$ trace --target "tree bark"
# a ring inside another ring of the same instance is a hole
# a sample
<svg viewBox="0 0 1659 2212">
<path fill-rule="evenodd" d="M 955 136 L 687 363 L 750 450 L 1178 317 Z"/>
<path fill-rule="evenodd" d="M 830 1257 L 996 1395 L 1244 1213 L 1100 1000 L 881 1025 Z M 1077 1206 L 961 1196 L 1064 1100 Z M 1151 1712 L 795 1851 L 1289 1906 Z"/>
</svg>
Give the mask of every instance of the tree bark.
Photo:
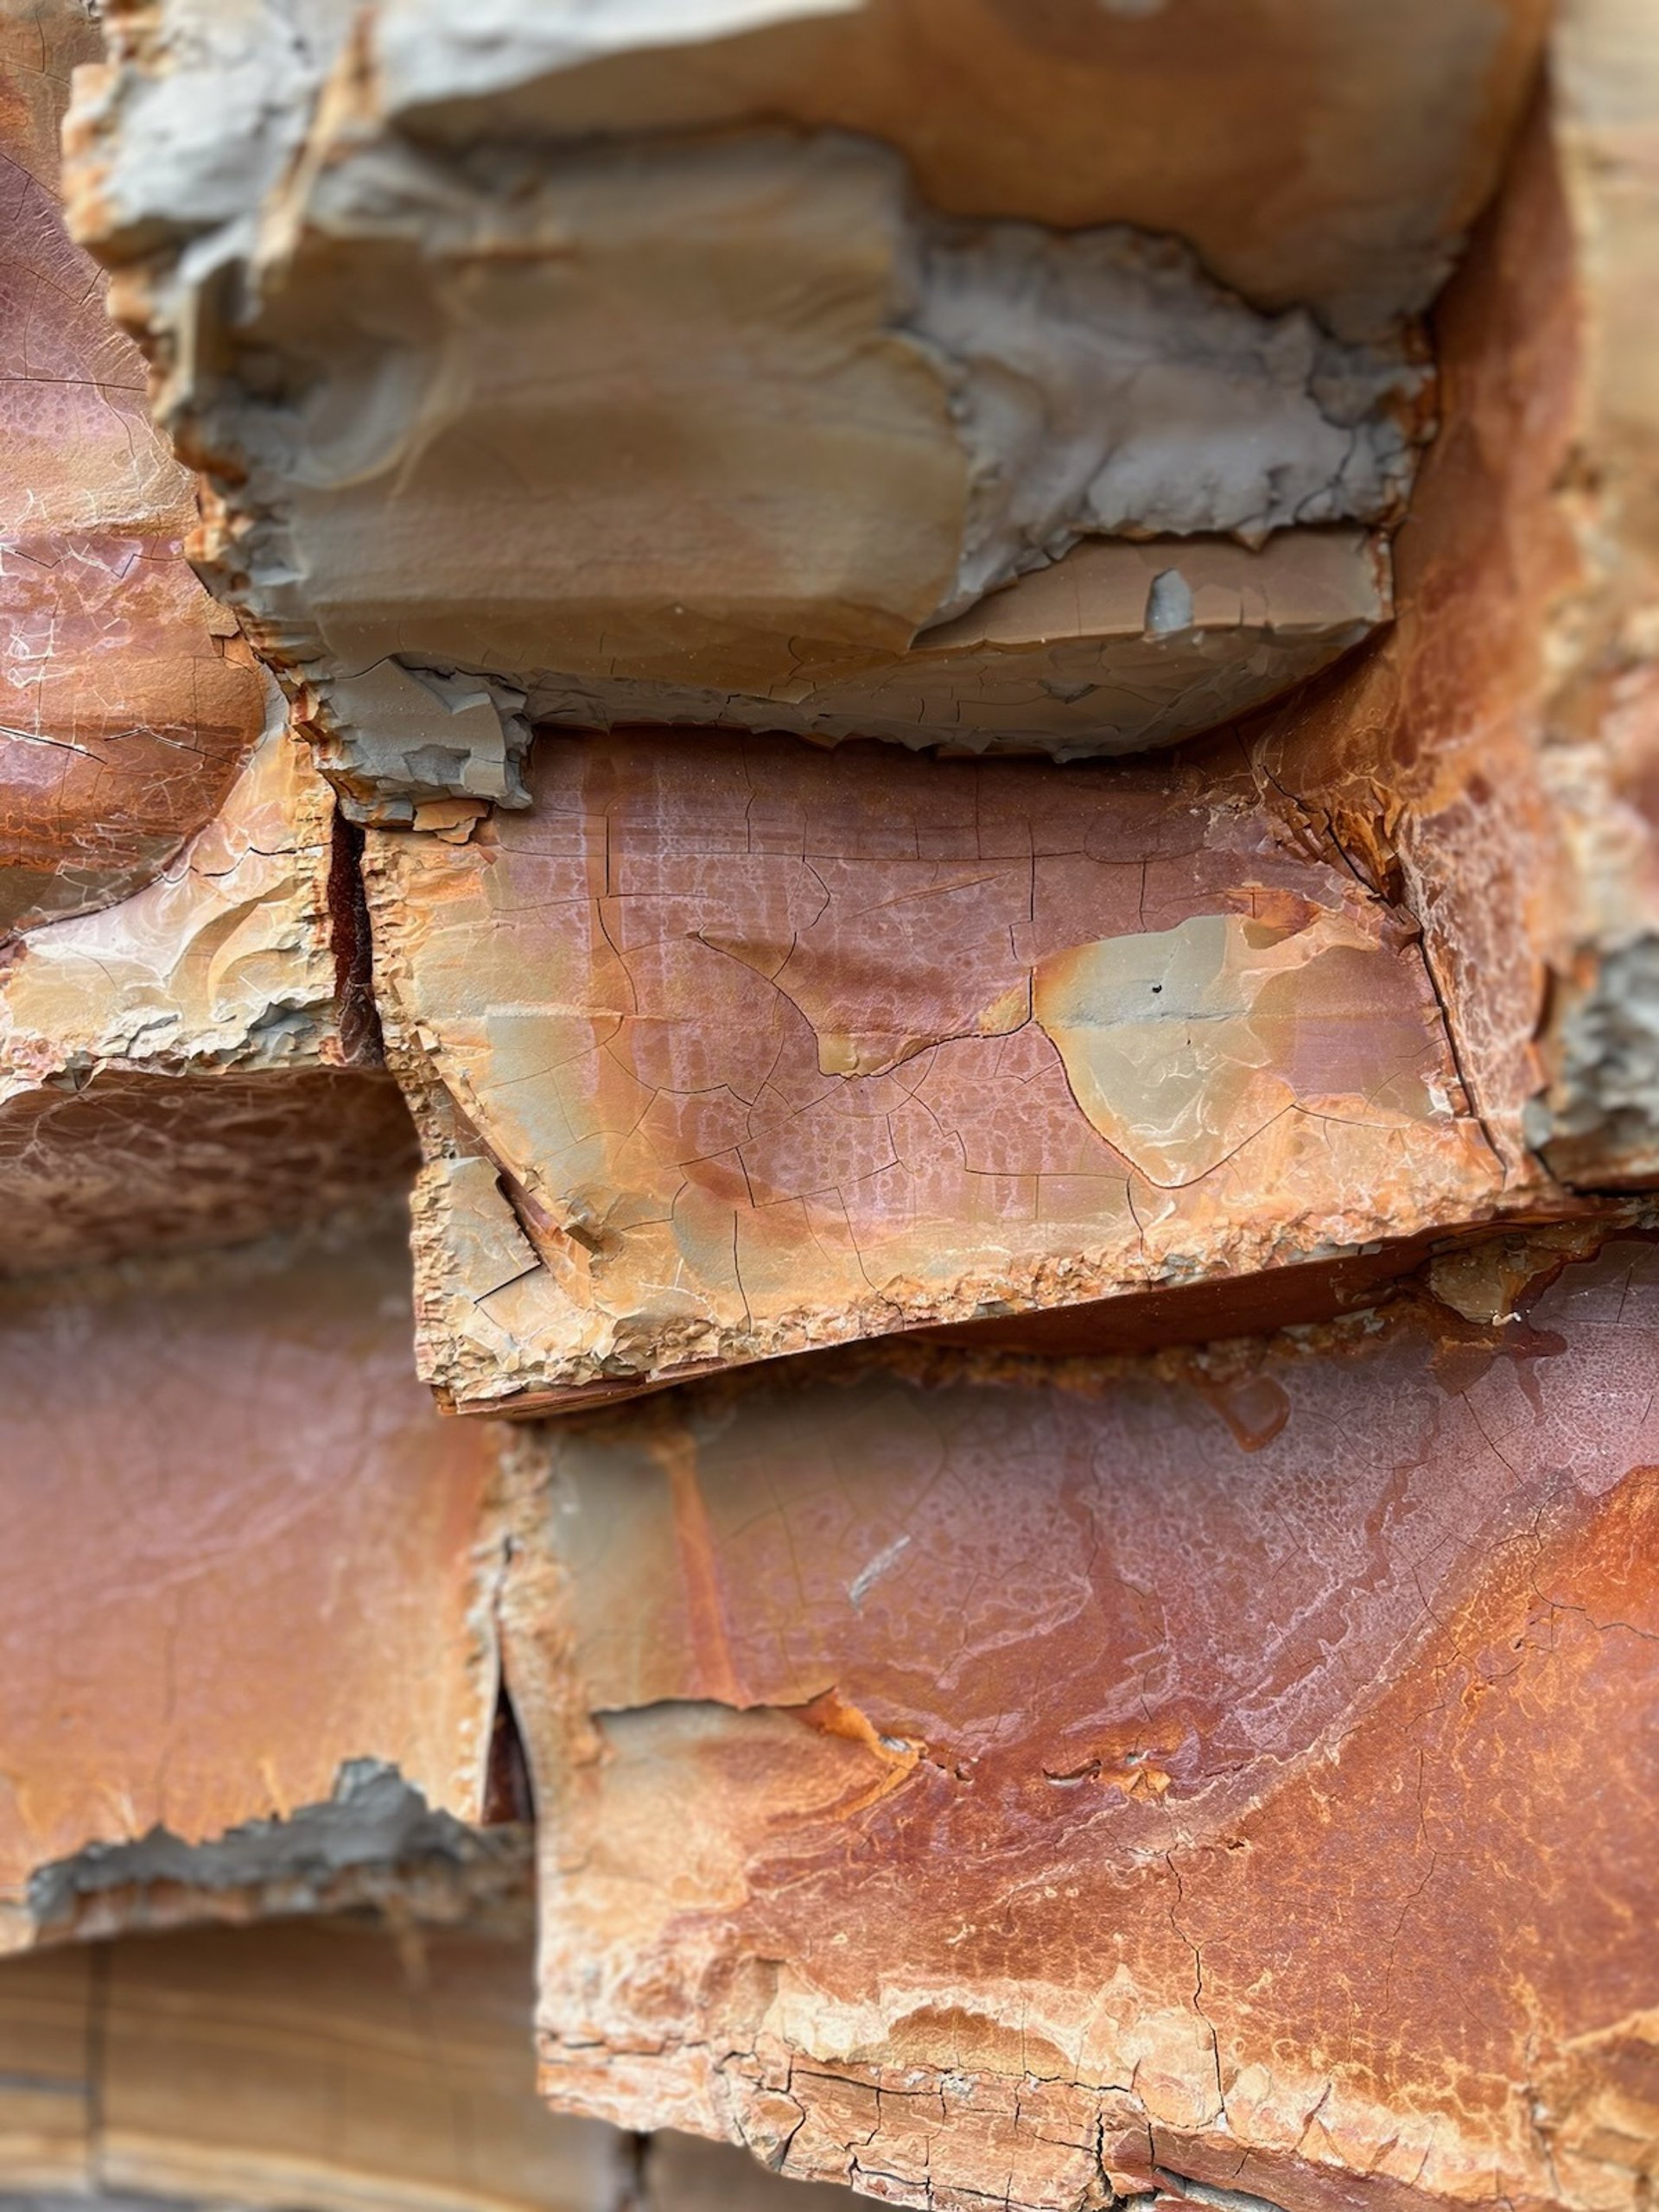
<svg viewBox="0 0 1659 2212">
<path fill-rule="evenodd" d="M 1230 2212 L 1645 2212 L 1659 2164 L 1658 1447 L 1659 667 L 1659 35 L 1633 1 L 918 0 L 104 2 L 101 39 L 73 0 L 21 0 L 3 14 L 8 492 L 0 559 L 0 2190 L 292 2206 L 687 2208 L 829 2183 L 942 2212 L 1096 2212 L 1125 2200 Z"/>
</svg>

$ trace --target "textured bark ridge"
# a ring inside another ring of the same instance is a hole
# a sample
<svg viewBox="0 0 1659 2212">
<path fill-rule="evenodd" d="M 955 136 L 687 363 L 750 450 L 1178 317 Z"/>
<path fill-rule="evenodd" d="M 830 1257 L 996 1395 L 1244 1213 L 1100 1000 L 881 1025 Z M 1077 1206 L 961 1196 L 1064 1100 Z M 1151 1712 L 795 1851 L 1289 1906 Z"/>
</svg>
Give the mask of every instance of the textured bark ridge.
<svg viewBox="0 0 1659 2212">
<path fill-rule="evenodd" d="M 1651 2212 L 1659 2171 L 1659 775 L 1658 33 L 1627 0 L 0 0 L 0 298 L 5 308 L 0 604 L 0 2199 L 331 2212 L 770 2212 L 826 2186 L 944 2212 Z"/>
</svg>

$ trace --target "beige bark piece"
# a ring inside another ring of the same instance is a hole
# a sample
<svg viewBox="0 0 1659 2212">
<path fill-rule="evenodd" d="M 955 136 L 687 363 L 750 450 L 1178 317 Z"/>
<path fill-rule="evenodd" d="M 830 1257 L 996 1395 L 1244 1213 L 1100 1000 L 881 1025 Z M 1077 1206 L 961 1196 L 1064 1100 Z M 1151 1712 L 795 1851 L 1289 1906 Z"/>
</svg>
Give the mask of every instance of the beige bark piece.
<svg viewBox="0 0 1659 2212">
<path fill-rule="evenodd" d="M 304 1910 L 332 1895 L 424 1884 L 452 1911 L 481 1852 L 466 1826 L 480 1819 L 497 1673 L 492 1604 L 501 1536 L 491 1520 L 488 1430 L 441 1422 L 410 1370 L 406 1262 L 395 1223 L 389 1230 L 57 1277 L 0 1294 L 0 1465 L 6 1521 L 0 1678 L 0 1948 L 104 1927 L 215 1911 Z"/>
<path fill-rule="evenodd" d="M 1659 1735 L 1655 1249 L 1649 1235 L 1569 1266 L 1515 1319 L 1480 1329 L 1433 1305 L 1270 1344 L 1145 1363 L 1037 1363 L 798 1365 L 521 1433 L 504 1649 L 539 1805 L 543 2078 L 563 2107 L 741 2139 L 781 2171 L 915 2205 L 1074 2209 L 1114 2191 L 1221 2207 L 1521 2206 L 1631 2212 L 1645 2200 L 1659 2124 L 1654 2069 L 1659 1899 L 1648 1835 Z"/>
<path fill-rule="evenodd" d="M 31 2142 L 17 2090 L 0 2125 L 0 2190 L 55 2190 L 182 2202 L 353 2212 L 365 2206 L 425 2208 L 425 2212 L 493 2212 L 508 2206 L 604 2212 L 618 2163 L 611 2130 L 537 2108 L 525 2032 L 530 1983 L 524 1933 L 424 1929 L 402 1944 L 384 1924 L 329 1918 L 264 1928 L 179 1932 L 8 1961 L 0 1970 L 0 2047 L 34 2084 L 41 2113 L 59 2124 Z"/>
<path fill-rule="evenodd" d="M 970 0 L 380 0 L 367 20 L 366 54 L 384 118 L 418 143 L 467 147 L 491 136 L 525 139 L 711 130 L 762 121 L 849 132 L 898 148 L 914 168 L 922 196 L 954 215 L 1009 217 L 1066 229 L 1118 220 L 1189 238 L 1224 283 L 1274 308 L 1306 302 L 1350 336 L 1374 336 L 1428 304 L 1493 186 L 1537 62 L 1548 16 L 1524 0 L 1416 0 L 1385 16 L 1354 0 L 1333 0 L 1313 19 L 1292 0 L 1194 0 L 1194 5 L 1112 9 Z M 305 99 L 362 16 L 346 0 L 314 0 L 281 15 L 171 3 L 178 51 L 167 67 L 136 67 L 117 91 L 126 140 L 109 149 L 101 191 L 111 227 L 134 238 L 217 219 L 278 171 L 303 129 Z M 216 113 L 179 74 L 211 71 L 222 90 Z"/>
<path fill-rule="evenodd" d="M 1527 5 L 1414 5 L 1384 17 L 1351 0 L 1307 13 L 1287 3 L 1075 9 L 992 0 L 875 0 L 830 8 L 813 0 L 759 7 L 725 4 L 526 7 L 512 1 L 391 0 L 372 41 L 385 104 L 416 135 L 465 143 L 496 99 L 505 119 L 543 131 L 709 129 L 760 117 L 862 133 L 903 149 L 926 197 L 957 214 L 1003 213 L 1065 227 L 1117 219 L 1188 238 L 1225 283 L 1270 306 L 1306 302 L 1350 334 L 1372 334 L 1427 304 L 1493 183 L 1539 48 L 1544 11 Z"/>
<path fill-rule="evenodd" d="M 434 2212 L 511 2206 L 587 2207 L 605 2202 L 617 2157 L 607 2129 L 537 2111 L 524 2043 L 525 1961 L 524 1937 L 429 1929 L 403 1948 L 389 1929 L 326 1921 L 263 1930 L 218 1930 L 112 1948 L 106 2009 L 102 2172 L 107 2184 L 173 2197 L 345 2212 L 368 2202 L 427 2206 Z"/>
<path fill-rule="evenodd" d="M 317 95 L 331 39 L 261 9 L 200 24 L 190 0 L 161 0 L 117 20 L 116 60 L 86 86 L 72 128 L 79 232 L 122 273 L 118 306 L 160 361 L 162 420 L 216 486 L 200 551 L 208 573 L 294 696 L 329 770 L 363 818 L 408 823 L 435 798 L 518 804 L 529 719 L 689 721 L 1074 754 L 1165 745 L 1266 701 L 1338 656 L 1389 614 L 1385 527 L 1399 517 L 1431 402 L 1420 346 L 1394 327 L 1420 283 L 1363 339 L 1337 340 L 1300 304 L 1266 313 L 1218 285 L 1185 245 L 1118 219 L 1109 183 L 1084 228 L 1033 224 L 1020 200 L 943 213 L 914 182 L 905 143 L 841 128 L 781 130 L 770 107 L 730 130 L 610 136 L 583 123 L 530 127 L 512 70 L 537 78 L 558 19 L 443 21 L 368 10 Z M 490 51 L 501 108 L 459 147 L 405 116 L 397 88 L 410 42 Z M 1499 98 L 1532 33 L 1499 11 L 1453 35 L 1486 99 Z M 1022 604 L 1019 580 L 1100 537 L 1178 540 L 1149 569 L 1138 544 Z M 1242 550 L 1316 524 L 1335 534 L 1254 562 Z M 1002 126 L 987 83 L 957 92 L 990 137 Z"/>
<path fill-rule="evenodd" d="M 372 831 L 366 857 L 387 1046 L 423 1126 L 427 1161 L 416 1201 L 422 1370 L 459 1407 L 522 1410 L 552 1394 L 637 1388 L 692 1370 L 924 1324 L 1014 1313 L 1278 1264 L 1488 1217 L 1513 1196 L 1465 1103 L 1420 950 L 1394 914 L 1337 862 L 1307 859 L 1277 842 L 1234 752 L 1173 771 L 912 760 L 893 750 L 861 753 L 857 767 L 785 741 L 631 733 L 542 740 L 531 770 L 533 811 L 495 817 L 463 844 Z"/>
<path fill-rule="evenodd" d="M 1213 537 L 1133 543 L 1091 539 L 954 619 L 924 631 L 906 654 L 842 677 L 829 670 L 804 698 L 752 696 L 627 679 L 534 686 L 528 709 L 536 721 L 599 728 L 652 720 L 787 731 L 834 742 L 864 737 L 948 750 L 1049 752 L 1060 760 L 1150 749 L 1228 721 L 1320 670 L 1389 619 L 1392 610 L 1386 547 L 1381 537 L 1357 531 L 1298 530 L 1274 535 L 1258 550 Z"/>
</svg>

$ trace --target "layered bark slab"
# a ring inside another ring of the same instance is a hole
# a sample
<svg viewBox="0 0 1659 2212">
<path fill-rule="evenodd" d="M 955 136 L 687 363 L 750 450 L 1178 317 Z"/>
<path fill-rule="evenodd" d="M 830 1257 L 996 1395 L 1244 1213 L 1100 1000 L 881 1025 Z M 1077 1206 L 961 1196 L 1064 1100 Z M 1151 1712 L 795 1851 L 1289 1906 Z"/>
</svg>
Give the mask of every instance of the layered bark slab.
<svg viewBox="0 0 1659 2212">
<path fill-rule="evenodd" d="M 880 1370 L 795 1370 L 521 1435 L 521 1504 L 505 1600 L 509 1681 L 531 1749 L 541 1817 L 543 2061 L 548 2094 L 575 2109 L 741 2138 L 786 2173 L 845 2180 L 898 2202 L 1075 2207 L 1111 2189 L 1216 2204 L 1594 2206 L 1640 2204 L 1659 2133 L 1653 2004 L 1659 1980 L 1659 1890 L 1648 1836 L 1659 1743 L 1655 1247 L 1637 1240 L 1568 1268 L 1509 1330 L 1474 1331 L 1442 1311 L 1188 1365 L 1184 1384 L 1155 1370 L 932 1369 L 928 1388 Z"/>
<path fill-rule="evenodd" d="M 0 1802 L 0 1948 L 79 1929 L 205 1910 L 296 1910 L 410 1866 L 410 1889 L 453 1887 L 476 1853 L 463 1825 L 480 1818 L 495 1687 L 488 1432 L 440 1421 L 410 1370 L 406 1265 L 395 1229 L 377 1241 L 263 1249 L 93 1275 L 68 1275 L 0 1297 L 0 1483 L 5 1501 L 0 1718 L 7 1780 Z"/>
<path fill-rule="evenodd" d="M 8 1224 L 0 1270 L 16 1273 L 239 1238 L 329 1216 L 378 1188 L 400 1186 L 413 1166 L 412 1131 L 395 1087 L 375 1065 L 363 1011 L 352 993 L 349 901 L 356 895 L 329 791 L 304 746 L 277 721 L 244 765 L 222 810 L 149 887 L 99 914 L 62 920 L 31 931 L 0 967 L 0 1181 Z"/>
<path fill-rule="evenodd" d="M 263 685 L 251 655 L 185 563 L 180 543 L 195 518 L 192 484 L 149 422 L 141 356 L 108 322 L 101 274 L 67 235 L 58 205 L 58 134 L 72 67 L 98 55 L 97 30 L 76 0 L 44 0 L 1 23 L 0 158 L 7 184 L 0 233 L 0 938 L 43 918 L 97 908 L 141 887 L 215 810 L 263 723 Z"/>
<path fill-rule="evenodd" d="M 1426 302 L 1494 175 L 1537 44 L 1534 9 L 1442 10 L 1415 42 L 1339 9 L 1318 60 L 1282 73 L 1274 103 L 1319 149 L 1268 220 L 1260 191 L 1194 232 L 1208 267 L 1178 241 L 1232 101 L 1294 33 L 1273 6 L 1251 16 L 1252 69 L 1195 72 L 1190 36 L 1101 19 L 1064 36 L 967 2 L 620 18 L 400 4 L 311 14 L 302 31 L 274 6 L 217 20 L 190 0 L 159 1 L 116 19 L 115 58 L 77 110 L 76 220 L 122 276 L 121 309 L 162 365 L 162 418 L 218 491 L 203 552 L 360 816 L 407 823 L 436 801 L 519 804 L 526 721 L 652 718 L 1073 755 L 1165 744 L 1270 699 L 1388 618 L 1387 551 L 1372 528 L 1398 517 L 1430 406 L 1421 351 L 1397 326 Z M 1192 111 L 1151 163 L 1066 130 L 1088 111 L 1147 88 Z M 1351 70 L 1373 69 L 1370 95 L 1402 130 L 1344 137 Z M 1404 111 L 1408 83 L 1435 97 L 1434 152 Z M 947 41 L 973 65 L 930 67 Z M 1127 538 L 1095 560 L 1071 548 Z"/>
<path fill-rule="evenodd" d="M 359 2212 L 365 2205 L 442 2212 L 744 2212 L 783 2202 L 812 2212 L 846 2198 L 773 2179 L 739 2151 L 682 2137 L 632 2139 L 600 2123 L 551 2113 L 537 2096 L 528 2031 L 532 1972 L 527 1933 L 504 1924 L 399 1931 L 362 1919 L 325 1918 L 278 1928 L 194 1931 L 71 1948 L 8 1962 L 0 1973 L 0 2188 L 14 2203 L 23 2192 L 66 2192 L 96 2209 L 146 2201 L 274 2208 L 272 2212 Z"/>
<path fill-rule="evenodd" d="M 461 1406 L 659 1379 L 682 1370 L 927 1323 L 1014 1312 L 1300 1259 L 1492 1214 L 1503 1192 L 1497 1162 L 1465 1100 L 1428 976 L 1409 927 L 1342 868 L 1286 849 L 1231 749 L 1177 772 L 913 762 L 873 748 L 851 763 L 782 741 L 630 734 L 543 741 L 532 765 L 533 812 L 496 817 L 467 843 L 371 832 L 368 858 L 381 1001 L 393 1058 L 424 1119 L 429 1154 L 417 1205 L 424 1370 Z"/>
</svg>

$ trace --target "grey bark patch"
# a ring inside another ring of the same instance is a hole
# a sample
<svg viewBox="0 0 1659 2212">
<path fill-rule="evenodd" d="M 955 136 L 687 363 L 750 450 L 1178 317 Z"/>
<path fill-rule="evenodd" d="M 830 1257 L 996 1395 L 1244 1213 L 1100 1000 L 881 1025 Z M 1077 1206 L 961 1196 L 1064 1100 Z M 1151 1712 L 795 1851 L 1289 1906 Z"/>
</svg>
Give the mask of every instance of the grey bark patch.
<svg viewBox="0 0 1659 2212">
<path fill-rule="evenodd" d="M 162 1882 L 210 1890 L 239 1888 L 272 1881 L 321 1883 L 349 1868 L 439 1859 L 461 1865 L 481 1847 L 470 1828 L 449 1814 L 431 1808 L 421 1791 L 404 1780 L 395 1764 L 362 1758 L 344 1764 L 328 1802 L 297 1808 L 290 1817 L 254 1820 L 208 1840 L 193 1844 L 159 1825 L 128 1843 L 96 1844 L 35 1870 L 27 1891 L 29 1911 L 44 1926 L 70 1918 L 77 1899 L 109 1890 Z"/>
<path fill-rule="evenodd" d="M 319 756 L 357 798 L 356 817 L 394 826 L 413 817 L 414 806 L 424 800 L 449 797 L 477 798 L 516 810 L 529 804 L 521 774 L 530 742 L 523 690 L 493 677 L 419 666 L 391 657 L 360 673 L 320 682 L 323 740 Z"/>
<path fill-rule="evenodd" d="M 1569 1006 L 1560 1026 L 1560 1071 L 1547 1099 L 1531 1101 L 1527 1119 L 1528 1139 L 1542 1152 L 1552 1172 L 1569 1184 L 1625 1185 L 1659 1175 L 1659 935 L 1645 933 L 1602 956 L 1592 986 Z"/>
<path fill-rule="evenodd" d="M 1402 346 L 1342 345 L 1303 309 L 1265 315 L 1210 278 L 1182 241 L 1115 225 L 1063 234 L 1020 222 L 957 222 L 911 203 L 903 217 L 916 270 L 914 302 L 904 321 L 949 368 L 958 427 L 971 462 L 973 487 L 956 586 L 931 620 L 948 620 L 1012 579 L 1054 560 L 1084 536 L 1230 534 L 1256 544 L 1278 530 L 1344 521 L 1389 522 L 1402 510 L 1416 463 L 1410 420 L 1427 385 L 1427 370 Z"/>
<path fill-rule="evenodd" d="M 1160 571 L 1152 581 L 1147 601 L 1146 631 L 1150 638 L 1166 637 L 1192 629 L 1194 612 L 1192 593 L 1178 569 Z"/>
</svg>

